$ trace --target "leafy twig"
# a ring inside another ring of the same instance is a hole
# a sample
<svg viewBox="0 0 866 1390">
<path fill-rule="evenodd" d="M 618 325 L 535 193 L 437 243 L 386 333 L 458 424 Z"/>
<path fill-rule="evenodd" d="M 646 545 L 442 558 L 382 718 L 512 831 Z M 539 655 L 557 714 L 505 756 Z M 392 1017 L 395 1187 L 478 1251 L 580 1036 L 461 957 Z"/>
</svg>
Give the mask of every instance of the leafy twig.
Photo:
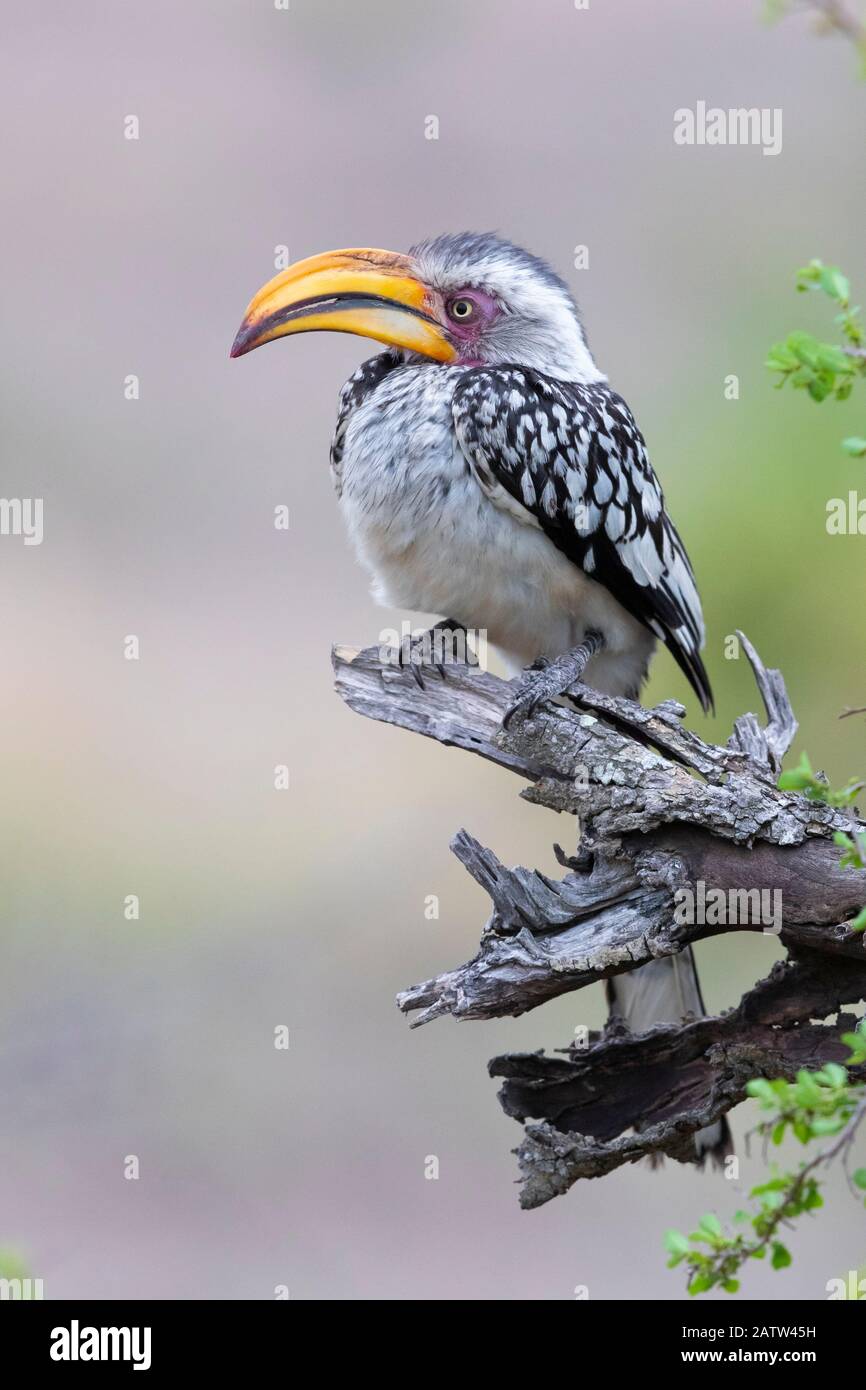
<svg viewBox="0 0 866 1390">
<path fill-rule="evenodd" d="M 781 1227 L 789 1226 L 796 1218 L 824 1205 L 816 1172 L 843 1155 L 846 1173 L 849 1152 L 866 1112 L 866 1089 L 850 1084 L 847 1067 L 828 1062 L 819 1072 L 799 1071 L 796 1082 L 760 1078 L 750 1082 L 746 1090 L 772 1115 L 758 1126 L 758 1132 L 773 1145 L 781 1145 L 789 1130 L 803 1145 L 819 1137 L 835 1136 L 835 1142 L 793 1172 L 777 1174 L 751 1190 L 749 1198 L 758 1202 L 757 1212 L 737 1211 L 734 1220 L 751 1224 L 752 1234 L 726 1234 L 717 1216 L 710 1212 L 701 1218 L 697 1230 L 688 1237 L 676 1230 L 668 1231 L 664 1242 L 670 1254 L 669 1268 L 685 1262 L 689 1271 L 688 1292 L 694 1296 L 718 1286 L 732 1295 L 741 1288 L 738 1276 L 748 1259 L 764 1259 L 769 1248 L 772 1268 L 784 1268 L 792 1263 L 791 1253 L 780 1238 Z M 850 1063 L 857 1066 L 866 1059 L 866 1035 L 859 1026 L 857 1032 L 842 1035 L 851 1052 Z M 866 1190 L 866 1168 L 859 1168 L 849 1180 L 857 1190 Z"/>
<path fill-rule="evenodd" d="M 778 373 L 777 389 L 789 382 L 794 389 L 804 389 L 817 404 L 829 398 L 842 401 L 850 397 L 857 378 L 866 378 L 866 334 L 860 321 L 860 309 L 850 303 L 850 282 L 838 267 L 826 265 L 818 259 L 814 259 L 796 272 L 798 292 L 821 291 L 837 304 L 840 311 L 836 319 L 843 341 L 837 344 L 820 341 L 811 334 L 798 330 L 788 334 L 787 338 L 771 347 L 765 363 L 769 370 Z M 866 437 L 850 436 L 842 441 L 842 449 L 852 457 L 866 457 Z"/>
</svg>

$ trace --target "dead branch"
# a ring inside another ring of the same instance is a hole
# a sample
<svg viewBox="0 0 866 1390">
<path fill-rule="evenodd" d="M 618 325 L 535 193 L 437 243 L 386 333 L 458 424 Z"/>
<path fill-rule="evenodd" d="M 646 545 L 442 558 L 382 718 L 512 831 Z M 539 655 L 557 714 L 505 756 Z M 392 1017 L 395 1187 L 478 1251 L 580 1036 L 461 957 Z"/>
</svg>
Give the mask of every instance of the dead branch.
<svg viewBox="0 0 866 1390">
<path fill-rule="evenodd" d="M 694 1153 L 689 1136 L 743 1099 L 747 1081 L 757 1075 L 783 1076 L 845 1055 L 837 1032 L 818 1022 L 866 995 L 865 939 L 846 924 L 866 902 L 866 871 L 840 867 L 833 833 L 851 830 L 850 814 L 777 788 L 778 772 L 797 729 L 781 673 L 765 668 L 745 637 L 739 634 L 764 704 L 767 720 L 740 716 L 725 746 L 710 745 L 682 726 L 683 707 L 670 700 L 652 709 L 576 686 L 572 706 L 545 706 L 530 720 L 501 728 L 511 687 L 474 666 L 450 665 L 444 677 L 425 670 L 421 688 L 411 673 L 380 659 L 379 649 L 333 651 L 337 691 L 353 710 L 485 757 L 524 778 L 523 798 L 579 817 L 580 841 L 576 857 L 556 851 L 566 873 L 559 879 L 525 868 L 509 869 L 463 829 L 453 838 L 452 850 L 492 900 L 478 953 L 470 962 L 402 991 L 397 1002 L 415 1026 L 447 1013 L 459 1019 L 516 1016 L 558 995 L 628 970 L 714 934 L 766 930 L 770 924 L 756 905 L 777 904 L 772 923 L 790 957 L 725 1016 L 677 1023 L 637 1036 L 611 1026 L 584 1051 L 559 1058 L 520 1054 L 493 1059 L 491 1073 L 505 1080 L 499 1097 L 507 1113 L 528 1124 L 518 1153 L 525 1206 L 537 1206 L 583 1177 L 595 1176 L 654 1152 L 685 1160 Z M 734 901 L 739 912 L 718 911 Z"/>
</svg>

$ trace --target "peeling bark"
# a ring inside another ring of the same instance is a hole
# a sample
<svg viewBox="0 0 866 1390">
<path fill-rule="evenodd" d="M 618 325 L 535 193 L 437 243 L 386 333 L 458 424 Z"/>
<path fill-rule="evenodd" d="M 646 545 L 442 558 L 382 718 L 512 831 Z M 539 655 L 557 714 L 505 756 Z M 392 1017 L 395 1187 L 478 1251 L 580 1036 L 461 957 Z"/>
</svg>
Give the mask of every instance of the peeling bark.
<svg viewBox="0 0 866 1390">
<path fill-rule="evenodd" d="M 505 1054 L 489 1062 L 490 1075 L 504 1080 L 499 1099 L 506 1113 L 522 1122 L 533 1119 L 517 1152 L 522 1179 L 521 1206 L 539 1206 L 581 1178 L 601 1176 L 624 1163 L 660 1154 L 690 1162 L 695 1156 L 691 1136 L 745 1098 L 747 1082 L 757 1076 L 794 1079 L 799 1068 L 818 1069 L 828 1061 L 845 1062 L 848 1053 L 838 1036 L 856 1026 L 855 1016 L 841 1016 L 834 1027 L 807 1020 L 831 1015 L 866 991 L 866 964 L 805 957 L 793 962 L 779 962 L 768 977 L 745 995 L 737 1008 L 722 1016 L 656 1028 L 638 1037 L 615 1027 L 590 1039 L 586 1050 L 568 1048 L 561 1059 L 538 1054 Z M 852 1069 L 853 1076 L 866 1080 L 866 1068 Z"/>
<path fill-rule="evenodd" d="M 846 924 L 866 902 L 866 871 L 840 867 L 833 832 L 853 828 L 849 814 L 777 788 L 778 773 L 797 728 L 780 672 L 765 669 L 745 636 L 739 634 L 765 706 L 766 722 L 743 714 L 724 747 L 708 744 L 682 726 L 683 707 L 671 700 L 651 709 L 576 685 L 567 704 L 543 707 L 528 721 L 501 728 L 511 685 L 471 666 L 449 666 L 444 677 L 425 669 L 420 687 L 412 673 L 382 662 L 378 649 L 333 651 L 337 690 L 352 710 L 478 754 L 515 772 L 529 784 L 521 793 L 527 800 L 580 817 L 580 846 L 574 858 L 557 849 L 563 878 L 520 867 L 508 869 L 464 829 L 455 836 L 451 849 L 492 900 L 478 953 L 470 962 L 402 991 L 397 1002 L 414 1027 L 447 1013 L 460 1020 L 516 1016 L 556 996 L 671 954 L 711 934 L 768 928 L 754 905 L 774 903 L 773 925 L 790 957 L 725 1015 L 657 1028 L 638 1036 L 612 1025 L 583 1052 L 568 1051 L 563 1058 L 519 1054 L 493 1059 L 491 1073 L 505 1080 L 499 1097 L 507 1113 L 528 1125 L 517 1153 L 523 1179 L 522 1205 L 537 1206 L 583 1177 L 597 1176 L 647 1155 L 664 1154 L 687 1162 L 694 1154 L 690 1136 L 739 1102 L 754 1075 L 792 1076 L 798 1068 L 845 1057 L 837 1033 L 819 1021 L 866 996 L 865 938 Z M 683 911 L 683 894 L 721 895 L 740 909 L 734 921 Z"/>
</svg>

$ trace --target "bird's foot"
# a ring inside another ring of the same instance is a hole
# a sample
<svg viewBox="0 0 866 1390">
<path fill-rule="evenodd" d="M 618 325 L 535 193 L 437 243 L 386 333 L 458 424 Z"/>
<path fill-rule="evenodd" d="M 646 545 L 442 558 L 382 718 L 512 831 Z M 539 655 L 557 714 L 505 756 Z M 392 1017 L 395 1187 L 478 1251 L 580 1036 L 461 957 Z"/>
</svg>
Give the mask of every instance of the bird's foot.
<svg viewBox="0 0 866 1390">
<path fill-rule="evenodd" d="M 409 669 L 420 689 L 424 689 L 423 671 L 436 671 L 441 679 L 445 680 L 447 666 L 454 663 L 466 664 L 468 648 L 466 641 L 466 629 L 454 620 L 447 619 L 437 623 L 430 630 L 405 636 L 398 649 L 397 663 L 401 669 Z"/>
<path fill-rule="evenodd" d="M 541 657 L 526 670 L 520 680 L 514 700 L 509 705 L 501 722 L 506 729 L 515 718 L 522 720 L 531 717 L 539 705 L 554 700 L 567 693 L 570 688 L 581 680 L 588 663 L 604 646 L 604 638 L 596 630 L 586 632 L 583 642 L 576 648 L 552 660 Z"/>
</svg>

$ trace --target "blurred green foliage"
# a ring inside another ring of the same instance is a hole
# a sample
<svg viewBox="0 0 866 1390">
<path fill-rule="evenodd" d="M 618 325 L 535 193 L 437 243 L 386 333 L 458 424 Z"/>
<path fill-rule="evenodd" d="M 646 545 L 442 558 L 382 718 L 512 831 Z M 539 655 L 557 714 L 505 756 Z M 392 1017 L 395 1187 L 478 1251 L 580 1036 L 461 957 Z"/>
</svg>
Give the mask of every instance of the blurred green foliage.
<svg viewBox="0 0 866 1390">
<path fill-rule="evenodd" d="M 820 34 L 838 33 L 852 42 L 858 57 L 860 76 L 866 80 L 866 26 L 852 9 L 847 8 L 845 0 L 764 0 L 764 18 L 769 23 L 776 23 L 790 14 L 811 11 L 814 17 L 816 30 Z"/>
<path fill-rule="evenodd" d="M 12 1247 L 0 1246 L 0 1279 L 24 1281 L 31 1278 L 30 1271 L 25 1261 L 19 1252 Z"/>
</svg>

